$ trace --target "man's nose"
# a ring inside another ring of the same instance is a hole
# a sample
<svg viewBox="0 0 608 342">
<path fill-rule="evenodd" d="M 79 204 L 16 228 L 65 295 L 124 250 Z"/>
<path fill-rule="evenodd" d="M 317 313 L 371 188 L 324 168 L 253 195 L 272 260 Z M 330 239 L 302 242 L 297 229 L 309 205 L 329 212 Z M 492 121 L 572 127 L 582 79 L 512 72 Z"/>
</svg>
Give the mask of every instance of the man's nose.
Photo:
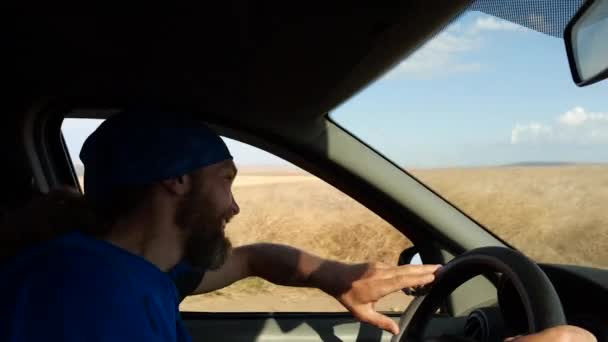
<svg viewBox="0 0 608 342">
<path fill-rule="evenodd" d="M 235 216 L 239 214 L 240 212 L 240 208 L 235 199 L 233 195 L 232 198 L 232 206 L 233 216 Z"/>
</svg>

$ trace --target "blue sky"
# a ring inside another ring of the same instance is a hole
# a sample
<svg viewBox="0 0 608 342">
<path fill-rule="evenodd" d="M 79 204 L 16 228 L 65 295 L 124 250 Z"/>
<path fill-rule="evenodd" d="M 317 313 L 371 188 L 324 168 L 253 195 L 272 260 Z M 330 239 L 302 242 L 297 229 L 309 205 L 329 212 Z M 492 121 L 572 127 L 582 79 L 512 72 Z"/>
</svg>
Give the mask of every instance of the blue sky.
<svg viewBox="0 0 608 342">
<path fill-rule="evenodd" d="M 401 165 L 412 167 L 440 167 L 494 165 L 531 161 L 608 162 L 608 81 L 582 88 L 573 84 L 568 65 L 563 40 L 532 31 L 478 12 L 472 12 L 464 16 L 379 80 L 335 110 L 331 115 L 336 121 Z"/>
<path fill-rule="evenodd" d="M 461 18 L 403 62 L 331 113 L 333 119 L 399 164 L 408 167 L 444 167 L 498 165 L 531 161 L 608 163 L 608 81 L 581 88 L 574 85 L 570 75 L 563 40 L 532 31 L 478 12 L 471 12 Z M 262 151 L 230 140 L 229 146 L 240 165 L 286 165 L 282 161 Z M 63 130 L 72 156 L 76 155 L 85 138 L 100 123 L 96 121 L 78 120 L 65 122 Z"/>
</svg>

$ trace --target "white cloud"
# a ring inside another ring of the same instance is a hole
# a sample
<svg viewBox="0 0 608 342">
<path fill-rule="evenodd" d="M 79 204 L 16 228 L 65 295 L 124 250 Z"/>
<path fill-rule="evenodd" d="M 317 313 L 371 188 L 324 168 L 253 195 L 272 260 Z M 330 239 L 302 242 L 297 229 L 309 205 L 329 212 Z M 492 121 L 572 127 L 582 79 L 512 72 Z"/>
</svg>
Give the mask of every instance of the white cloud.
<svg viewBox="0 0 608 342">
<path fill-rule="evenodd" d="M 454 23 L 427 43 L 385 75 L 386 79 L 396 79 L 404 77 L 419 79 L 425 79 L 448 74 L 459 73 L 476 72 L 482 69 L 481 64 L 466 57 L 469 52 L 481 49 L 483 44 L 484 32 L 495 31 L 526 31 L 526 28 L 501 19 L 486 15 L 477 14 L 474 21 L 465 25 L 461 22 Z"/>
<path fill-rule="evenodd" d="M 482 67 L 479 63 L 464 62 L 458 59 L 459 55 L 476 49 L 480 47 L 480 41 L 479 37 L 468 34 L 459 34 L 460 28 L 453 28 L 441 33 L 421 48 L 398 65 L 385 76 L 388 78 L 399 78 L 404 76 L 408 76 L 416 78 L 429 78 L 438 75 L 452 73 L 472 72 L 477 71 Z"/>
<path fill-rule="evenodd" d="M 475 22 L 472 29 L 476 32 L 483 31 L 524 31 L 528 30 L 524 27 L 508 21 L 496 18 L 497 17 L 488 16 L 486 17 L 479 17 Z"/>
<path fill-rule="evenodd" d="M 559 117 L 559 122 L 564 125 L 571 126 L 579 126 L 589 122 L 598 121 L 603 121 L 608 122 L 608 113 L 600 113 L 588 112 L 583 108 L 579 106 L 572 109 L 573 110 L 568 111 Z"/>
<path fill-rule="evenodd" d="M 591 112 L 587 111 L 582 107 L 578 106 L 557 117 L 556 122 L 552 123 L 541 123 L 535 122 L 527 124 L 516 124 L 511 133 L 511 144 L 539 143 L 583 144 L 608 144 L 608 112 Z"/>
<path fill-rule="evenodd" d="M 553 131 L 552 127 L 538 123 L 534 122 L 527 124 L 516 124 L 511 133 L 511 143 L 515 144 L 546 141 L 552 135 Z"/>
<path fill-rule="evenodd" d="M 587 115 L 583 108 L 581 107 L 575 107 L 575 108 L 567 112 L 561 116 L 559 118 L 559 122 L 566 125 L 575 126 L 582 124 L 583 122 L 587 120 Z"/>
</svg>

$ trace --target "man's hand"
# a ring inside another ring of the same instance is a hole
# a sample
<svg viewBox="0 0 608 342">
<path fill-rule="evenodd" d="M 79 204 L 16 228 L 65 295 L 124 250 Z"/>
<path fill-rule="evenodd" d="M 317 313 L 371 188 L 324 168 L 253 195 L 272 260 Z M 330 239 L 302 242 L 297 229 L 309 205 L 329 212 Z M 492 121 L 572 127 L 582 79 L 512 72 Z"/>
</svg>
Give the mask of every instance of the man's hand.
<svg viewBox="0 0 608 342">
<path fill-rule="evenodd" d="M 573 326 L 564 325 L 552 328 L 550 328 L 538 333 L 525 336 L 509 338 L 504 341 L 523 342 L 597 342 L 597 339 L 589 332 L 583 329 Z"/>
<path fill-rule="evenodd" d="M 441 265 L 409 265 L 394 267 L 379 263 L 370 263 L 351 265 L 329 262 L 319 268 L 315 275 L 321 289 L 333 296 L 353 314 L 355 318 L 368 323 L 395 334 L 399 332 L 398 325 L 390 318 L 377 312 L 374 306 L 377 301 L 388 294 L 407 288 L 423 286 L 433 282 L 435 278 L 435 273 Z"/>
</svg>

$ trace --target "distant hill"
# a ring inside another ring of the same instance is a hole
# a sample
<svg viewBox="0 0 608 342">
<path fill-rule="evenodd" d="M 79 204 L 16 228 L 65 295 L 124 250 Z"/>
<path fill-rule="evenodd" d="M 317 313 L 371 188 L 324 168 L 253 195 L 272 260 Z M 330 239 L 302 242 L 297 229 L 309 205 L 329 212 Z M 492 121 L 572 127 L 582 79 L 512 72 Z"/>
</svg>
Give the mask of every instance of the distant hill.
<svg viewBox="0 0 608 342">
<path fill-rule="evenodd" d="M 564 162 L 554 162 L 532 161 L 528 161 L 526 162 L 521 162 L 502 165 L 504 167 L 548 167 L 569 166 L 578 165 L 578 163 Z"/>
</svg>

